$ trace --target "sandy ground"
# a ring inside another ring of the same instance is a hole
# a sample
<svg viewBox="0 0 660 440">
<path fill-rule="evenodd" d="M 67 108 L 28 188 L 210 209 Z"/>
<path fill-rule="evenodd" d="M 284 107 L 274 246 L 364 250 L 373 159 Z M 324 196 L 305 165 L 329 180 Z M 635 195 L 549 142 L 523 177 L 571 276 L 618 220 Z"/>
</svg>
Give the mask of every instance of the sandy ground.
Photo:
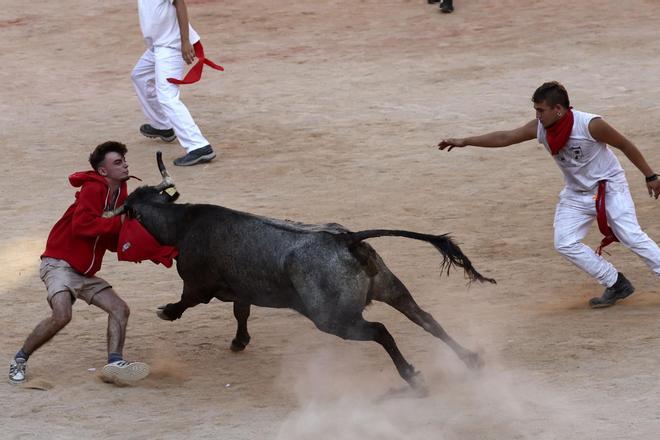
<svg viewBox="0 0 660 440">
<path fill-rule="evenodd" d="M 169 166 L 185 202 L 209 202 L 274 217 L 310 222 L 337 221 L 354 230 L 379 227 L 453 234 L 480 271 L 499 280 L 499 285 L 466 285 L 461 272 L 440 277 L 437 253 L 427 244 L 401 239 L 376 239 L 372 243 L 418 299 L 463 345 L 482 351 L 488 366 L 478 375 L 467 371 L 446 346 L 385 305 L 375 304 L 366 311 L 367 319 L 385 322 L 405 356 L 424 374 L 431 390 L 428 398 L 389 397 L 388 391 L 403 385 L 386 353 L 375 343 L 347 342 L 317 331 L 310 322 L 290 311 L 254 308 L 249 323 L 253 341 L 243 354 L 228 351 L 235 327 L 230 305 L 216 302 L 189 310 L 180 321 L 169 323 L 156 319 L 155 306 L 178 299 L 181 283 L 175 271 L 151 264 L 120 263 L 109 253 L 101 273 L 132 306 L 126 356 L 152 363 L 153 374 L 137 386 L 120 388 L 100 382 L 96 372 L 104 364 L 106 315 L 101 311 L 77 302 L 72 323 L 31 359 L 27 387 L 0 384 L 0 438 L 45 438 L 366 439 L 656 439 L 660 430 L 660 285 L 639 258 L 617 244 L 608 248 L 611 260 L 635 283 L 638 293 L 616 308 L 594 311 L 584 305 L 602 289 L 559 256 L 552 248 L 552 215 L 563 180 L 549 157 L 534 141 L 499 151 L 469 149 L 447 153 L 433 148 L 439 139 L 513 127 L 534 117 L 529 99 L 538 84 L 554 78 L 566 84 L 576 108 L 600 114 L 638 144 L 657 171 L 660 167 L 660 94 L 657 27 L 660 7 L 658 0 L 524 2 L 516 0 L 456 0 L 456 13 L 445 16 L 421 0 L 239 1 L 188 0 L 191 19 L 205 42 L 208 56 L 226 66 L 225 74 L 207 70 L 203 82 L 183 89 L 184 100 L 220 155 L 213 164 L 185 169 Z M 158 181 L 153 152 L 163 148 L 168 163 L 184 151 L 176 144 L 163 144 L 140 137 L 136 129 L 143 121 L 128 75 L 143 49 L 134 0 L 23 2 L 0 1 L 0 142 L 3 158 L 0 162 L 0 323 L 0 353 L 7 364 L 33 326 L 48 313 L 43 286 L 37 275 L 38 259 L 51 226 L 71 202 L 74 193 L 65 176 L 87 167 L 86 156 L 93 146 L 110 138 L 128 143 L 131 172 L 154 184 Z M 656 241 L 660 239 L 659 202 L 648 198 L 639 172 L 618 152 L 627 172 L 641 225 Z M 594 246 L 599 238 L 595 230 L 586 241 Z"/>
</svg>

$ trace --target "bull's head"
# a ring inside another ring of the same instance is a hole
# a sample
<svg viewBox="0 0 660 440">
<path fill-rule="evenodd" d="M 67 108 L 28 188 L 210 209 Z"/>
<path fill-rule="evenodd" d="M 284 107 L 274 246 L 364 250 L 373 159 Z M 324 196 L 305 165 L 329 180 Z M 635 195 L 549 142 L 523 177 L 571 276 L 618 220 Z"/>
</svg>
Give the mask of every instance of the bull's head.
<svg viewBox="0 0 660 440">
<path fill-rule="evenodd" d="M 104 217 L 110 217 L 124 213 L 130 217 L 139 217 L 139 214 L 135 208 L 138 205 L 144 203 L 172 203 L 178 199 L 179 194 L 171 177 L 166 169 L 162 159 L 162 152 L 157 150 L 156 157 L 158 167 L 163 179 L 158 185 L 152 186 L 143 186 L 136 189 L 128 196 L 123 205 L 112 211 L 104 213 Z"/>
</svg>

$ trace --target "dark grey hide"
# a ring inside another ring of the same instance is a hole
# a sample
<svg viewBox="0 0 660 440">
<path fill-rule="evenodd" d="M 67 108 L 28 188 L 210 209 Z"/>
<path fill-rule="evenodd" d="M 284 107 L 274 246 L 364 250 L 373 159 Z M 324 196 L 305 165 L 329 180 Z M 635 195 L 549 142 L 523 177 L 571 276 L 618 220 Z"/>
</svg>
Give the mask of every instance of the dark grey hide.
<svg viewBox="0 0 660 440">
<path fill-rule="evenodd" d="M 177 270 L 184 283 L 180 302 L 167 304 L 159 310 L 158 316 L 167 320 L 178 320 L 186 309 L 215 298 L 234 303 L 234 313 L 239 327 L 230 347 L 235 351 L 243 350 L 250 341 L 247 325 L 251 305 L 266 307 L 294 309 L 311 320 L 320 330 L 350 340 L 376 341 L 383 346 L 392 359 L 401 377 L 414 387 L 421 387 L 422 381 L 413 367 L 402 355 L 390 333 L 382 323 L 366 321 L 361 314 L 371 300 L 386 302 L 430 333 L 447 343 L 465 364 L 475 369 L 483 364 L 478 354 L 466 349 L 451 338 L 431 315 L 418 306 L 405 286 L 388 268 L 373 248 L 361 240 L 383 236 L 401 236 L 429 242 L 442 253 L 441 270 L 448 272 L 453 265 L 462 267 L 470 280 L 496 282 L 479 274 L 456 244 L 446 235 L 426 235 L 407 231 L 369 230 L 354 233 L 337 224 L 310 225 L 267 218 L 214 205 L 170 203 L 179 195 L 170 196 L 156 187 L 140 187 L 127 198 L 124 207 L 127 214 L 136 218 L 160 243 L 178 247 Z"/>
</svg>

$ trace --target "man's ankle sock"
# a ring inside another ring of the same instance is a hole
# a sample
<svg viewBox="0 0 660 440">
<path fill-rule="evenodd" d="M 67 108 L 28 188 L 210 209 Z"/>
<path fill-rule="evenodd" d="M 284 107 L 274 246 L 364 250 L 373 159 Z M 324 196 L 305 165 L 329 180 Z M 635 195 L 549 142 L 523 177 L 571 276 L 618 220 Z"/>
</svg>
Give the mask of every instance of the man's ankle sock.
<svg viewBox="0 0 660 440">
<path fill-rule="evenodd" d="M 121 353 L 109 353 L 108 356 L 108 363 L 112 363 L 123 360 L 123 357 Z"/>
</svg>

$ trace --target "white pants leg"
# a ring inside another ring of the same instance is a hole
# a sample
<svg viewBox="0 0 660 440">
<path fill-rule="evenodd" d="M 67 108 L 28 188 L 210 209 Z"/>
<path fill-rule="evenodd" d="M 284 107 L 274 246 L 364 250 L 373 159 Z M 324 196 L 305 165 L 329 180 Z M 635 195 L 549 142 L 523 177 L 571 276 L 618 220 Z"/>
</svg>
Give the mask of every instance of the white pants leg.
<svg viewBox="0 0 660 440">
<path fill-rule="evenodd" d="M 587 246 L 580 242 L 586 235 L 596 216 L 594 193 L 583 193 L 565 189 L 560 193 L 560 200 L 557 206 L 554 223 L 555 231 L 555 247 L 563 256 L 604 285 L 610 288 L 616 281 L 618 272 L 613 265 Z M 634 205 L 628 189 L 627 185 L 608 183 L 606 198 L 606 206 L 608 221 L 615 234 L 622 244 L 630 249 L 642 258 L 656 274 L 660 276 L 660 248 L 641 229 L 637 221 Z"/>
<path fill-rule="evenodd" d="M 180 50 L 167 47 L 155 47 L 155 59 L 156 89 L 158 100 L 164 112 L 167 116 L 182 146 L 189 152 L 209 145 L 186 107 L 180 99 L 179 86 L 168 82 L 167 77 L 182 78 L 186 67 Z"/>
<path fill-rule="evenodd" d="M 140 104 L 148 123 L 153 127 L 157 129 L 168 129 L 172 128 L 168 119 L 160 105 L 157 98 L 155 83 L 155 60 L 153 47 L 145 51 L 135 66 L 131 74 L 131 78 Z"/>
<path fill-rule="evenodd" d="M 179 86 L 168 82 L 168 77 L 182 78 L 186 67 L 180 50 L 167 47 L 158 46 L 147 50 L 135 67 L 132 76 L 140 102 L 147 118 L 160 126 L 153 125 L 157 128 L 173 128 L 181 145 L 189 152 L 204 147 L 209 144 L 194 121 L 189 111 L 180 99 Z M 154 82 L 155 98 L 152 90 L 149 85 L 152 78 Z M 149 73 L 150 66 L 153 65 L 153 73 Z"/>
<path fill-rule="evenodd" d="M 613 265 L 593 250 L 581 242 L 588 232 L 596 216 L 594 193 L 581 193 L 565 188 L 560 194 L 560 199 L 556 209 L 554 223 L 554 241 L 555 249 L 563 256 L 603 285 L 610 287 L 616 282 L 618 272 Z"/>
<path fill-rule="evenodd" d="M 656 275 L 660 277 L 660 248 L 641 228 L 638 223 L 634 204 L 627 185 L 613 184 L 608 184 L 606 202 L 608 221 L 615 235 L 620 241 L 624 245 L 640 257 L 651 269 Z"/>
</svg>

